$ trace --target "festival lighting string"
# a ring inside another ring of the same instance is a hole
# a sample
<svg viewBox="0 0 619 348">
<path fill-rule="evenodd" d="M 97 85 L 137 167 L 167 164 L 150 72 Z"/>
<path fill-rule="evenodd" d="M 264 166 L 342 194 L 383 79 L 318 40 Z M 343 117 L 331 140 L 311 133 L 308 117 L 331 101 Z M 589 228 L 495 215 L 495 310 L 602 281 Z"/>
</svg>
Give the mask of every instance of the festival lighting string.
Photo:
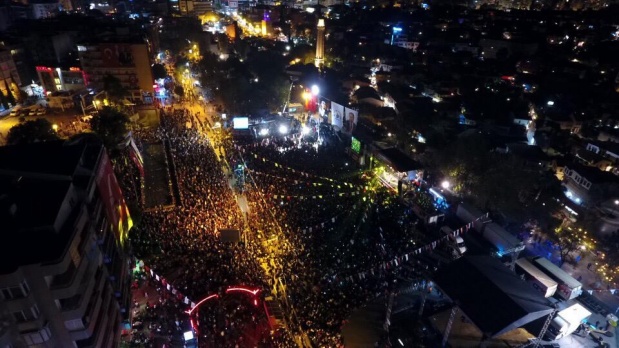
<svg viewBox="0 0 619 348">
<path fill-rule="evenodd" d="M 255 159 L 261 159 L 264 163 L 268 162 L 272 164 L 277 168 L 280 168 L 291 171 L 296 174 L 307 177 L 312 177 L 324 180 L 331 182 L 339 183 L 342 185 L 353 187 L 357 185 L 349 182 L 342 182 L 338 180 L 332 178 L 315 175 L 280 164 L 279 163 L 256 154 L 252 154 Z"/>
<path fill-rule="evenodd" d="M 316 182 L 312 182 L 305 180 L 300 180 L 296 178 L 295 179 L 287 178 L 267 173 L 250 169 L 251 168 L 246 169 L 254 174 L 261 176 L 266 176 L 275 178 L 289 183 L 300 184 L 308 183 L 315 187 L 318 186 L 325 186 L 333 188 L 342 189 L 344 185 L 344 187 L 355 187 L 363 189 L 368 189 L 368 186 L 360 185 L 349 186 L 348 183 L 343 184 L 331 183 Z"/>
</svg>

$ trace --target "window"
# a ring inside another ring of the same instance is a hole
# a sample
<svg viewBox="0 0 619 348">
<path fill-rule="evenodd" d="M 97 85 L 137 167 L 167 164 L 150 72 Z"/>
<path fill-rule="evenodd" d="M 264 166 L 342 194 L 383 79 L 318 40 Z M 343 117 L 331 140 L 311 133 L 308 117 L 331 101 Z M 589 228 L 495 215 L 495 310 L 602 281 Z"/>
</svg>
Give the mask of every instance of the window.
<svg viewBox="0 0 619 348">
<path fill-rule="evenodd" d="M 5 300 L 9 300 L 23 298 L 29 295 L 30 290 L 26 282 L 24 280 L 22 283 L 16 286 L 4 288 L 1 289 L 0 292 Z"/>
<path fill-rule="evenodd" d="M 13 312 L 13 315 L 16 321 L 20 323 L 25 322 L 31 321 L 36 319 L 39 317 L 40 313 L 37 306 L 35 305 L 29 309 L 15 312 Z"/>
<path fill-rule="evenodd" d="M 83 322 L 81 318 L 79 319 L 77 319 L 65 321 L 65 328 L 70 331 L 81 330 L 83 330 L 85 327 Z"/>
<path fill-rule="evenodd" d="M 25 342 L 30 346 L 35 346 L 33 345 L 41 344 L 47 341 L 51 338 L 51 333 L 48 327 L 45 327 L 39 331 L 29 332 L 22 332 L 21 334 Z"/>
</svg>

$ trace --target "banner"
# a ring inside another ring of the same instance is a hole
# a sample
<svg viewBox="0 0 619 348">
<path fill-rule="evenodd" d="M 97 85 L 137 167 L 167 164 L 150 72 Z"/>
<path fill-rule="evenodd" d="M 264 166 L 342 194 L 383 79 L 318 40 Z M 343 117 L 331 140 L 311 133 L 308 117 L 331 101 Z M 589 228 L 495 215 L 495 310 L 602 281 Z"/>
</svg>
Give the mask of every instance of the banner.
<svg viewBox="0 0 619 348">
<path fill-rule="evenodd" d="M 105 67 L 115 68 L 122 67 L 134 67 L 134 61 L 131 44 L 114 44 L 104 43 L 99 45 L 99 48 L 102 54 L 102 60 Z"/>
<path fill-rule="evenodd" d="M 133 225 L 129 212 L 122 193 L 116 178 L 110 161 L 106 151 L 103 152 L 100 164 L 96 177 L 96 184 L 99 192 L 106 216 L 107 220 L 110 224 L 116 238 L 116 242 L 124 246 L 128 237 L 128 233 Z"/>
<path fill-rule="evenodd" d="M 130 136 L 130 156 L 138 168 L 139 171 L 141 176 L 144 177 L 144 173 L 143 160 L 142 156 L 132 136 Z"/>
<path fill-rule="evenodd" d="M 328 122 L 328 120 L 330 113 L 331 106 L 331 102 L 324 99 L 320 101 L 318 108 L 318 113 L 321 118 L 321 122 Z"/>
<path fill-rule="evenodd" d="M 343 127 L 344 111 L 344 107 L 332 101 L 331 106 L 332 115 L 331 120 L 331 124 L 339 129 L 342 129 Z"/>
<path fill-rule="evenodd" d="M 351 134 L 353 131 L 358 121 L 358 111 L 353 109 L 347 108 L 345 108 L 345 112 L 343 115 L 343 121 L 342 119 L 343 125 L 343 132 L 347 134 Z"/>
</svg>

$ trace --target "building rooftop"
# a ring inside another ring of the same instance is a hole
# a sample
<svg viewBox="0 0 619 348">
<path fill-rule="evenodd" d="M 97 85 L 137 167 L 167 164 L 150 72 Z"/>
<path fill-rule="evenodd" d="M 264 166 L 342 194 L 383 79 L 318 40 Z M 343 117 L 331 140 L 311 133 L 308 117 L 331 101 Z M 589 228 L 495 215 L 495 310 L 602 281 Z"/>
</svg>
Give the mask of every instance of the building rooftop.
<svg viewBox="0 0 619 348">
<path fill-rule="evenodd" d="M 569 169 L 573 170 L 586 179 L 592 183 L 597 184 L 611 183 L 619 181 L 619 177 L 609 172 L 602 171 L 596 167 L 587 166 L 576 163 L 571 163 L 566 165 Z"/>
<path fill-rule="evenodd" d="M 521 279 L 512 271 L 501 263 L 497 258 L 485 256 L 465 256 L 451 263 L 439 271 L 433 279 L 449 298 L 456 302 L 469 319 L 488 337 L 496 337 L 523 326 L 552 312 L 549 302 L 537 290 Z"/>
<path fill-rule="evenodd" d="M 64 254 L 74 234 L 73 222 L 80 210 L 75 209 L 67 214 L 61 214 L 62 207 L 72 190 L 85 189 L 91 177 L 95 175 L 95 163 L 102 148 L 102 144 L 88 144 L 84 141 L 64 142 L 51 142 L 0 147 L 0 233 L 0 274 L 13 273 L 19 266 L 31 264 L 50 262 L 57 260 Z"/>
</svg>

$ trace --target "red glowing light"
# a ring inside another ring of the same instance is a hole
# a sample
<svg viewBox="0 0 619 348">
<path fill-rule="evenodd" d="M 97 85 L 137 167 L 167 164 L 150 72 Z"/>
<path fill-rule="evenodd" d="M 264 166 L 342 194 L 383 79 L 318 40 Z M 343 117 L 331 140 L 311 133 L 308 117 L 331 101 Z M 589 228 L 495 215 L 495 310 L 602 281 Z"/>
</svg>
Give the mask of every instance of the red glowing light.
<svg viewBox="0 0 619 348">
<path fill-rule="evenodd" d="M 194 307 L 187 311 L 185 312 L 190 315 L 191 315 L 195 309 L 199 307 L 204 302 L 214 298 L 218 298 L 219 297 L 217 294 L 213 294 L 203 299 L 197 303 Z"/>
<path fill-rule="evenodd" d="M 192 329 L 196 332 L 198 332 L 197 327 L 193 319 L 192 314 L 201 304 L 210 300 L 219 298 L 219 295 L 213 294 L 206 297 L 201 300 L 194 306 L 190 309 L 185 311 L 189 316 L 190 318 L 190 322 Z M 254 296 L 256 296 L 260 289 L 250 289 L 242 287 L 232 287 L 227 289 L 226 290 L 226 294 L 232 292 L 243 292 L 248 293 Z M 258 306 L 258 300 L 254 297 L 254 306 Z"/>
<path fill-rule="evenodd" d="M 250 293 L 255 296 L 260 290 L 258 289 L 251 290 L 251 289 L 240 287 L 234 287 L 226 289 L 226 293 L 237 291 Z"/>
</svg>

